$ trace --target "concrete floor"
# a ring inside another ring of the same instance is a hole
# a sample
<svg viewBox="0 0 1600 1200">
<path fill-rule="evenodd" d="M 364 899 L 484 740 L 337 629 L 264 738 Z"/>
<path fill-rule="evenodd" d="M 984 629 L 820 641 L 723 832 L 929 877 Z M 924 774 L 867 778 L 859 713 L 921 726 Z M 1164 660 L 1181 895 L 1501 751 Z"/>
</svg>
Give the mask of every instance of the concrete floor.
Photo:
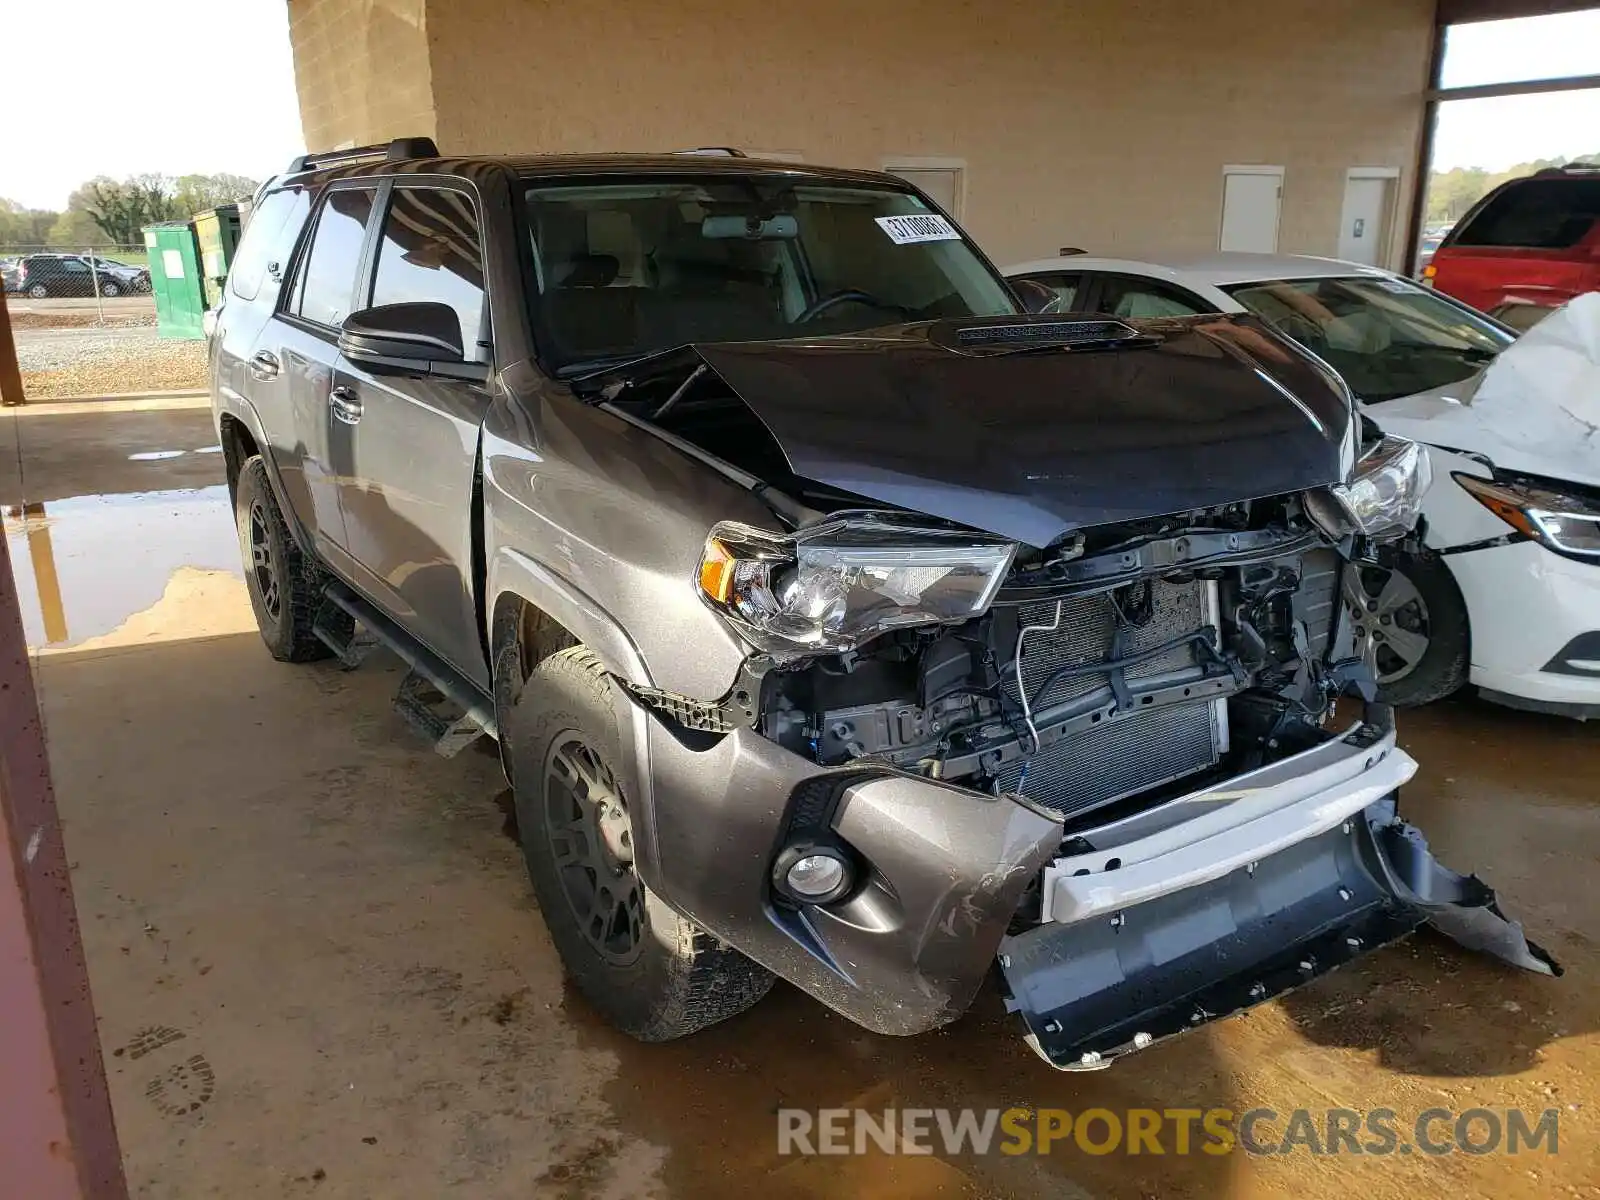
<svg viewBox="0 0 1600 1200">
<path fill-rule="evenodd" d="M 1558 981 L 1515 972 L 1423 934 L 1247 1015 L 1208 1027 L 1098 1074 L 1057 1075 L 1031 1056 L 992 991 L 955 1027 L 911 1041 L 870 1036 L 784 985 L 749 1014 L 683 1043 L 647 1048 L 612 1034 L 567 990 L 504 821 L 504 784 L 489 754 L 435 757 L 390 710 L 398 665 L 382 656 L 353 673 L 272 663 L 251 624 L 207 412 L 0 416 L 0 461 L 18 461 L 3 439 L 21 441 L 21 496 L 44 504 L 6 522 L 28 618 L 114 1104 L 133 1194 L 140 1197 L 612 1197 L 1094 1196 L 1099 1197 L 1513 1197 L 1600 1195 L 1595 1137 L 1600 1098 L 1599 728 L 1506 711 L 1467 698 L 1403 716 L 1403 742 L 1423 765 L 1403 804 L 1446 863 L 1479 871 L 1569 971 Z M 1087 1155 L 1068 1144 L 1046 1158 L 778 1157 L 775 1109 L 901 1106 L 1392 1108 L 1407 1118 L 1431 1106 L 1560 1109 L 1560 1155 L 1358 1158 Z"/>
</svg>

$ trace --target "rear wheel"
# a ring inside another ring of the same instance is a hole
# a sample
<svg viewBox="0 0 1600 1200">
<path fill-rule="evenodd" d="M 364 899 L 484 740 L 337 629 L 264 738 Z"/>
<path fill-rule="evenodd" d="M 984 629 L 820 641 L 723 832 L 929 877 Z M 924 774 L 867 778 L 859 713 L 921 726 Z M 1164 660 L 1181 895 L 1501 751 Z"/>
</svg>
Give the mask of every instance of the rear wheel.
<svg viewBox="0 0 1600 1200">
<path fill-rule="evenodd" d="M 313 624 L 327 578 L 322 570 L 302 553 L 292 537 L 273 492 L 263 459 L 259 455 L 249 458 L 241 467 L 235 493 L 235 513 L 247 588 L 261 635 L 273 657 L 285 662 L 305 662 L 329 657 L 332 652 L 313 632 Z M 350 619 L 342 612 L 335 618 L 333 633 L 348 635 Z"/>
<path fill-rule="evenodd" d="M 34 299 L 41 299 L 48 298 L 49 294 L 49 289 L 44 283 L 37 283 L 30 286 L 27 290 L 27 294 Z"/>
<path fill-rule="evenodd" d="M 570 979 L 587 1000 L 620 1030 L 649 1043 L 679 1038 L 743 1011 L 765 995 L 774 980 L 768 971 L 716 940 L 670 908 L 643 883 L 635 869 L 631 818 L 619 771 L 621 755 L 611 688 L 601 664 L 587 647 L 576 646 L 555 653 L 536 666 L 515 700 L 509 719 L 516 814 L 525 860 L 545 921 Z"/>
<path fill-rule="evenodd" d="M 1396 555 L 1379 564 L 1356 564 L 1345 572 L 1344 597 L 1362 651 L 1369 654 L 1375 668 L 1381 700 L 1400 706 L 1415 706 L 1441 699 L 1457 691 L 1466 682 L 1469 668 L 1470 634 L 1466 605 L 1447 565 L 1436 554 Z"/>
</svg>

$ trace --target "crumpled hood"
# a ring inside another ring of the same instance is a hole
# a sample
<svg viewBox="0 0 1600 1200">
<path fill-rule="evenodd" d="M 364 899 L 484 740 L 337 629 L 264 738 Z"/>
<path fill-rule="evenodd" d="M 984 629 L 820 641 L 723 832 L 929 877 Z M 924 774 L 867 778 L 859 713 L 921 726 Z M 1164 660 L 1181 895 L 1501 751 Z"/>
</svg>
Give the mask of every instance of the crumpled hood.
<svg viewBox="0 0 1600 1200">
<path fill-rule="evenodd" d="M 1590 293 L 1574 300 L 1539 323 L 1505 351 L 1486 370 L 1461 383 L 1370 406 L 1364 409 L 1385 432 L 1445 448 L 1476 453 L 1509 470 L 1600 486 L 1600 293 Z"/>
<path fill-rule="evenodd" d="M 1098 322 L 1121 330 L 1121 342 L 1066 345 L 1039 342 L 1038 325 L 1084 326 L 1086 322 L 1046 317 L 1021 317 L 921 324 L 846 336 L 771 342 L 699 344 L 693 349 L 767 425 L 796 475 L 888 504 L 969 525 L 1035 546 L 1044 547 L 1075 529 L 1286 493 L 1341 481 L 1347 473 L 1352 415 L 1347 393 L 1313 362 L 1254 317 L 1229 315 L 1166 321 Z"/>
</svg>

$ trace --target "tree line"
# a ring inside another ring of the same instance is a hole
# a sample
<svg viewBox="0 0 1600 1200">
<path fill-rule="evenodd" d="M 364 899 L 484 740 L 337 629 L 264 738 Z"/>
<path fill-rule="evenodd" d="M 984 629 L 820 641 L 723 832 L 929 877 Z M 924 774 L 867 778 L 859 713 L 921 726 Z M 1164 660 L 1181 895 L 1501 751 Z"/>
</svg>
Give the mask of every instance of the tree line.
<svg viewBox="0 0 1600 1200">
<path fill-rule="evenodd" d="M 1498 173 L 1475 167 L 1455 168 L 1448 171 L 1431 173 L 1427 193 L 1426 224 L 1452 224 L 1458 220 L 1480 199 L 1494 188 L 1511 179 L 1530 175 L 1542 169 L 1564 166 L 1574 162 L 1600 163 L 1600 152 L 1570 158 L 1560 157 L 1523 162 Z"/>
<path fill-rule="evenodd" d="M 196 174 L 173 177 L 156 174 L 135 175 L 120 181 L 102 175 L 83 183 L 69 195 L 65 210 L 30 209 L 0 196 L 0 246 L 45 246 L 67 248 L 84 248 L 141 245 L 143 227 L 154 222 L 186 219 L 196 213 L 253 195 L 259 182 L 243 176 L 225 173 L 210 175 Z"/>
</svg>

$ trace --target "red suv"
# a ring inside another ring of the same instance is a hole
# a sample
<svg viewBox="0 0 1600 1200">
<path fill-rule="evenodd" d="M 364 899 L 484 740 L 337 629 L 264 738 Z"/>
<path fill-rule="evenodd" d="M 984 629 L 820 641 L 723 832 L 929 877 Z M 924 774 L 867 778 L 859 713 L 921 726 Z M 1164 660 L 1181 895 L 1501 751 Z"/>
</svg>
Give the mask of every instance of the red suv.
<svg viewBox="0 0 1600 1200">
<path fill-rule="evenodd" d="M 1600 164 L 1571 164 L 1507 182 L 1487 195 L 1455 225 L 1423 272 L 1425 282 L 1520 329 L 1528 328 L 1550 310 L 1583 293 L 1600 289 Z"/>
</svg>

